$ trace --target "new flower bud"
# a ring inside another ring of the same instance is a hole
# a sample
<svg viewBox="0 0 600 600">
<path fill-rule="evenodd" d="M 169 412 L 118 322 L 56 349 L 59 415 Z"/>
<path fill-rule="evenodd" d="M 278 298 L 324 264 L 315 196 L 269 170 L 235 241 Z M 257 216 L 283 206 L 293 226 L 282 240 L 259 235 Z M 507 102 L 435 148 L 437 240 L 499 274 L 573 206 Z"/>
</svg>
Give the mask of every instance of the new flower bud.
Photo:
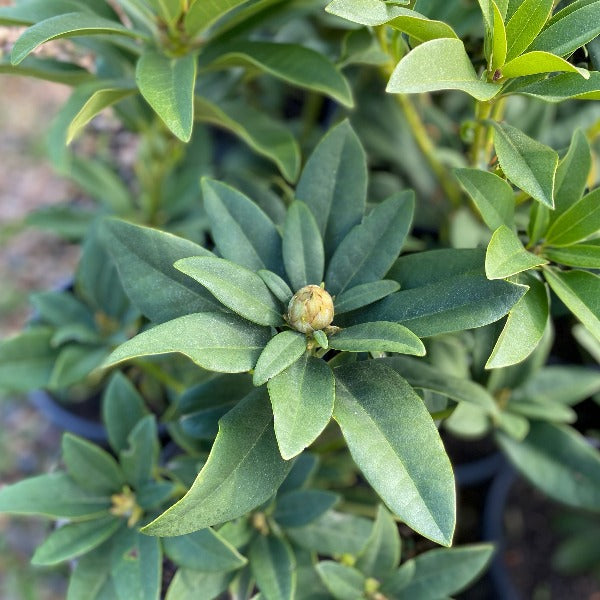
<svg viewBox="0 0 600 600">
<path fill-rule="evenodd" d="M 310 333 L 314 331 L 323 329 L 330 325 L 333 320 L 334 314 L 334 310 L 333 301 L 329 293 L 317 285 L 308 285 L 297 291 L 289 302 L 287 318 L 289 325 L 298 331 L 304 333 Z"/>
</svg>

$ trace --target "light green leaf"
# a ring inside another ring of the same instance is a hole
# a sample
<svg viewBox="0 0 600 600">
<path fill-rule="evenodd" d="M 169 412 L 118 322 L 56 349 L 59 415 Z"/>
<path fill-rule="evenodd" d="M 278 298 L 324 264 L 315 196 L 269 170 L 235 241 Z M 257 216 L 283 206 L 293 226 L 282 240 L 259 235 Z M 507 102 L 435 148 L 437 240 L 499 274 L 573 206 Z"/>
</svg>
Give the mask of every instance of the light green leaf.
<svg viewBox="0 0 600 600">
<path fill-rule="evenodd" d="M 260 207 L 242 193 L 231 187 L 215 180 L 202 178 L 202 187 L 204 206 L 210 220 L 211 232 L 220 254 L 227 259 L 251 270 L 268 269 L 281 274 L 283 270 L 281 251 L 281 236 L 275 225 Z"/>
<path fill-rule="evenodd" d="M 336 315 L 363 307 L 379 300 L 400 289 L 400 285 L 396 282 L 391 280 L 381 280 L 354 286 L 341 293 L 334 298 L 334 306 Z"/>
<path fill-rule="evenodd" d="M 307 205 L 303 202 L 297 200 L 292 203 L 288 209 L 283 232 L 283 259 L 287 276 L 293 290 L 298 290 L 310 284 L 319 285 L 323 281 L 324 265 L 325 261 L 323 241 L 316 221 Z"/>
<path fill-rule="evenodd" d="M 403 354 L 411 354 L 419 356 L 425 355 L 425 348 L 420 339 L 407 328 L 397 323 L 380 321 L 359 324 L 345 328 L 329 337 L 329 347 L 339 350 L 353 352 L 395 352 Z"/>
<path fill-rule="evenodd" d="M 334 378 L 331 369 L 323 360 L 304 354 L 305 355 L 267 383 L 273 409 L 275 433 L 281 454 L 286 460 L 292 458 L 301 452 L 316 439 L 330 421 L 334 404 Z"/>
<path fill-rule="evenodd" d="M 516 185 L 526 192 L 533 198 L 550 208 L 554 208 L 554 180 L 558 162 L 558 156 L 554 150 L 531 138 L 518 129 L 509 125 L 492 122 L 494 129 L 494 143 L 500 166 L 507 177 Z"/>
<path fill-rule="evenodd" d="M 306 351 L 307 343 L 306 336 L 295 331 L 287 330 L 279 333 L 272 338 L 265 347 L 257 361 L 253 376 L 253 382 L 256 387 L 262 385 L 298 360 Z"/>
<path fill-rule="evenodd" d="M 407 382 L 390 368 L 372 361 L 340 367 L 336 371 L 336 398 L 334 416 L 341 428 L 353 458 L 371 485 L 392 511 L 416 531 L 440 544 L 450 546 L 455 526 L 455 495 L 452 468 L 436 428 L 424 404 Z"/>
<path fill-rule="evenodd" d="M 94 75 L 87 70 L 74 64 L 48 58 L 44 59 L 38 58 L 34 56 L 29 56 L 18 65 L 12 65 L 8 57 L 0 58 L 0 74 L 23 76 L 35 78 L 74 86 L 88 82 L 94 78 Z"/>
<path fill-rule="evenodd" d="M 542 255 L 549 260 L 567 266 L 595 269 L 600 269 L 600 244 L 587 244 L 583 243 L 563 248 L 548 248 L 543 251 Z"/>
<path fill-rule="evenodd" d="M 488 228 L 492 231 L 496 230 L 502 225 L 512 228 L 514 224 L 514 194 L 510 185 L 504 180 L 492 173 L 478 169 L 462 168 L 454 171 L 456 177 L 463 188 L 470 196 Z"/>
<path fill-rule="evenodd" d="M 183 536 L 167 537 L 162 542 L 165 554 L 180 568 L 187 568 L 205 572 L 223 572 L 235 570 L 243 567 L 248 561 L 229 543 L 221 536 L 211 528 L 207 528 Z"/>
<path fill-rule="evenodd" d="M 497 95 L 501 86 L 480 80 L 473 67 L 461 40 L 448 38 L 430 40 L 418 46 L 410 52 L 399 62 L 391 76 L 386 89 L 390 93 L 421 93 L 452 89 L 461 90 L 481 101 L 487 101 Z"/>
<path fill-rule="evenodd" d="M 237 518 L 263 503 L 274 494 L 293 464 L 281 458 L 272 426 L 273 420 L 271 408 L 266 391 L 261 387 L 250 394 L 221 419 L 219 432 L 207 461 L 190 490 L 183 498 L 154 521 L 144 528 L 144 533 L 161 536 L 181 535 Z"/>
<path fill-rule="evenodd" d="M 135 78 L 141 94 L 174 135 L 186 143 L 190 140 L 193 126 L 194 90 L 196 78 L 196 55 L 192 53 L 178 58 L 172 58 L 153 50 L 146 50 L 137 62 Z"/>
<path fill-rule="evenodd" d="M 494 72 L 505 64 L 507 52 L 507 34 L 503 18 L 496 2 L 490 0 L 493 8 L 493 16 L 491 70 Z"/>
<path fill-rule="evenodd" d="M 77 523 L 66 524 L 55 530 L 42 544 L 37 547 L 31 562 L 35 565 L 54 565 L 71 559 L 86 553 L 95 548 L 114 534 L 119 527 L 123 524 L 123 520 L 112 516 L 108 516 L 98 519 Z"/>
<path fill-rule="evenodd" d="M 329 348 L 329 341 L 326 333 L 322 330 L 316 330 L 312 332 L 312 336 L 314 340 L 319 346 L 325 350 Z"/>
<path fill-rule="evenodd" d="M 270 337 L 270 330 L 253 324 L 232 314 L 214 313 L 194 313 L 166 322 L 140 334 L 129 340 L 113 351 L 104 364 L 105 368 L 133 358 L 171 353 L 175 352 L 183 354 L 200 366 L 208 370 L 231 373 L 247 371 L 253 368 L 259 356 Z"/>
<path fill-rule="evenodd" d="M 510 229 L 502 224 L 493 234 L 487 249 L 485 264 L 486 276 L 490 279 L 504 279 L 511 276 L 547 263 L 545 259 L 526 251 L 517 235 Z"/>
<path fill-rule="evenodd" d="M 397 597 L 416 598 L 420 600 L 434 600 L 456 594 L 473 582 L 482 572 L 491 559 L 494 549 L 491 544 L 480 544 L 446 549 L 435 549 L 422 554 L 405 562 L 396 573 L 383 583 L 381 590 L 383 594 L 392 594 Z"/>
<path fill-rule="evenodd" d="M 353 108 L 352 91 L 347 81 L 335 65 L 324 55 L 310 48 L 295 44 L 260 41 L 231 41 L 223 45 L 210 48 L 200 56 L 200 68 L 217 69 L 236 67 L 246 67 L 254 71 L 258 70 L 296 86 L 325 94 L 348 108 Z"/>
<path fill-rule="evenodd" d="M 90 12 L 71 12 L 55 16 L 39 22 L 25 30 L 12 47 L 11 59 L 12 65 L 17 65 L 39 46 L 54 39 L 93 35 L 122 35 L 135 38 L 144 37 L 140 33 L 123 26 L 119 23 L 99 16 Z"/>
<path fill-rule="evenodd" d="M 333 507 L 340 500 L 340 496 L 332 492 L 321 490 L 315 490 L 311 489 L 307 490 L 299 489 L 278 496 L 276 507 L 272 517 L 283 527 L 299 527 L 307 525 L 320 517 Z"/>
<path fill-rule="evenodd" d="M 295 558 L 291 546 L 283 539 L 272 535 L 266 536 L 258 535 L 250 545 L 249 554 L 250 566 L 263 600 L 291 600 L 295 597 L 296 583 Z"/>
<path fill-rule="evenodd" d="M 600 231 L 600 188 L 597 188 L 575 203 L 558 217 L 551 226 L 546 237 L 546 243 L 551 246 L 568 246 L 584 240 L 589 237 L 597 235 Z"/>
<path fill-rule="evenodd" d="M 544 272 L 549 285 L 556 294 L 591 333 L 600 341 L 600 277 L 590 272 L 575 270 L 566 272 L 551 268 L 546 268 Z"/>
<path fill-rule="evenodd" d="M 48 389 L 53 390 L 61 390 L 75 384 L 83 382 L 86 378 L 90 376 L 91 372 L 100 366 L 109 354 L 109 348 L 105 346 L 99 347 L 73 343 L 65 346 L 60 349 L 49 381 L 47 385 Z"/>
<path fill-rule="evenodd" d="M 273 161 L 288 181 L 295 181 L 299 173 L 301 162 L 300 150 L 297 141 L 287 127 L 242 100 L 222 100 L 217 104 L 212 102 L 208 99 L 197 95 L 194 100 L 196 120 L 210 123 L 234 133 L 259 154 Z"/>
<path fill-rule="evenodd" d="M 14 484 L 4 486 L 0 491 L 0 512 L 21 515 L 37 515 L 55 519 L 66 518 L 64 519 L 84 520 L 106 515 L 110 506 L 110 498 L 106 495 L 90 493 L 80 488 L 66 473 L 59 472 L 38 476 L 23 480 Z"/>
<path fill-rule="evenodd" d="M 591 71 L 589 80 L 584 79 L 577 74 L 569 73 L 563 73 L 535 83 L 516 89 L 515 92 L 536 97 L 548 102 L 558 103 L 568 99 L 591 100 L 600 100 L 600 72 Z"/>
<path fill-rule="evenodd" d="M 586 69 L 578 68 L 557 55 L 537 50 L 539 51 L 531 51 L 521 55 L 504 64 L 501 70 L 501 76 L 504 78 L 511 78 L 531 75 L 540 73 L 565 72 L 574 72 L 579 74 L 585 79 L 589 79 L 590 73 Z"/>
<path fill-rule="evenodd" d="M 283 326 L 282 307 L 273 296 L 263 281 L 258 275 L 246 268 L 224 259 L 200 256 L 196 256 L 179 260 L 174 264 L 175 268 L 189 276 L 203 285 L 225 306 L 246 319 L 260 325 Z"/>
<path fill-rule="evenodd" d="M 329 263 L 325 280 L 327 290 L 335 295 L 355 286 L 379 280 L 385 275 L 399 255 L 412 222 L 414 207 L 414 194 L 410 192 L 400 192 L 377 205 L 361 224 L 354 227 L 339 244 Z"/>
<path fill-rule="evenodd" d="M 567 426 L 541 422 L 532 422 L 529 433 L 521 443 L 501 433 L 497 434 L 496 439 L 517 470 L 521 473 L 537 487 L 557 501 L 571 506 L 597 512 L 600 510 L 600 455 L 579 433 Z"/>
<path fill-rule="evenodd" d="M 551 14 L 553 6 L 553 0 L 524 0 L 506 24 L 507 48 L 506 60 L 509 61 L 523 53 L 530 45 L 542 29 Z"/>
<path fill-rule="evenodd" d="M 194 0 L 190 3 L 190 7 L 185 17 L 184 23 L 186 32 L 192 35 L 196 34 L 207 29 L 219 19 L 235 8 L 247 2 L 247 0 Z"/>
<path fill-rule="evenodd" d="M 366 578 L 361 572 L 352 567 L 332 561 L 322 561 L 317 564 L 316 569 L 322 582 L 335 600 L 358 600 L 364 597 L 365 586 Z"/>
</svg>

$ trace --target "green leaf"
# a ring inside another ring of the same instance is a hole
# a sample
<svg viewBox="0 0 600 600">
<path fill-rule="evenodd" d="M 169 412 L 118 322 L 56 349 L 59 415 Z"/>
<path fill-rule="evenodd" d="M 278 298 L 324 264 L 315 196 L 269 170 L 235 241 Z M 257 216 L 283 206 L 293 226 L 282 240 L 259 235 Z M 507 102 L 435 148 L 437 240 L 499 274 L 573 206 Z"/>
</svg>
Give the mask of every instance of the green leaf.
<svg viewBox="0 0 600 600">
<path fill-rule="evenodd" d="M 258 275 L 246 268 L 224 259 L 200 256 L 195 256 L 179 260 L 174 264 L 175 268 L 196 280 L 208 289 L 223 305 L 232 310 L 244 318 L 260 325 L 283 326 L 282 307 L 273 296 L 263 281 Z"/>
<path fill-rule="evenodd" d="M 83 489 L 103 495 L 109 495 L 120 490 L 125 482 L 121 469 L 114 458 L 107 452 L 99 447 L 67 432 L 62 439 L 62 456 L 69 476 Z"/>
<path fill-rule="evenodd" d="M 184 22 L 186 32 L 192 35 L 196 34 L 207 29 L 219 19 L 238 6 L 248 1 L 246 0 L 196 0 L 191 2 L 190 8 L 186 14 Z"/>
<path fill-rule="evenodd" d="M 272 535 L 266 536 L 260 535 L 255 538 L 250 547 L 249 552 L 250 567 L 262 596 L 266 600 L 291 600 L 295 597 L 296 583 L 295 559 L 292 549 L 288 543 L 281 538 Z"/>
<path fill-rule="evenodd" d="M 266 390 L 260 388 L 250 394 L 230 411 L 220 422 L 220 429 L 207 461 L 190 490 L 183 498 L 154 521 L 144 528 L 144 533 L 151 535 L 168 536 L 181 535 L 233 519 L 245 514 L 271 497 L 285 478 L 292 465 L 281 458 L 272 426 L 273 418 Z"/>
<path fill-rule="evenodd" d="M 272 292 L 286 307 L 294 294 L 286 282 L 276 274 L 270 271 L 261 269 L 257 271 L 257 273 L 265 283 L 271 292 Z"/>
<path fill-rule="evenodd" d="M 107 358 L 104 367 L 108 367 L 132 358 L 165 354 L 175 352 L 183 354 L 200 366 L 208 370 L 231 373 L 247 371 L 253 368 L 263 348 L 271 336 L 269 330 L 255 325 L 232 314 L 212 313 L 195 313 L 166 322 L 142 333 L 122 344 Z"/>
<path fill-rule="evenodd" d="M 288 476 L 278 490 L 279 495 L 305 488 L 311 483 L 314 476 L 319 465 L 319 460 L 316 455 L 305 452 L 298 456 Z"/>
<path fill-rule="evenodd" d="M 225 258 L 251 270 L 268 269 L 282 275 L 283 269 L 281 251 L 281 236 L 275 225 L 259 206 L 235 189 L 215 180 L 203 178 L 202 189 L 204 204 L 211 226 L 211 232 L 219 252 Z"/>
<path fill-rule="evenodd" d="M 574 507 L 596 512 L 600 511 L 600 454 L 579 433 L 567 426 L 541 422 L 532 422 L 528 435 L 521 443 L 499 432 L 495 438 L 516 468 L 521 473 L 537 487 L 557 501 Z"/>
<path fill-rule="evenodd" d="M 379 505 L 377 509 L 377 514 L 372 530 L 365 547 L 356 562 L 356 566 L 363 574 L 381 581 L 385 579 L 399 564 L 401 555 L 401 541 L 397 525 L 392 516 L 383 506 Z"/>
<path fill-rule="evenodd" d="M 292 288 L 298 290 L 310 284 L 319 285 L 323 281 L 324 265 L 325 261 L 323 241 L 316 221 L 307 205 L 300 201 L 294 201 L 288 209 L 283 231 L 283 258 L 286 272 Z"/>
<path fill-rule="evenodd" d="M 334 302 L 335 314 L 340 314 L 366 306 L 383 298 L 400 289 L 400 285 L 396 282 L 391 280 L 380 280 L 369 283 L 358 285 L 348 289 L 335 297 Z"/>
<path fill-rule="evenodd" d="M 47 386 L 53 369 L 57 351 L 51 347 L 52 329 L 44 327 L 35 327 L 24 331 L 13 337 L 0 341 L 0 389 L 17 392 L 23 392 Z"/>
<path fill-rule="evenodd" d="M 549 285 L 556 294 L 591 333 L 600 341 L 600 277 L 590 272 L 575 270 L 566 272 L 556 269 L 546 268 L 544 272 Z"/>
<path fill-rule="evenodd" d="M 339 350 L 353 352 L 395 352 L 403 354 L 411 354 L 419 356 L 425 355 L 425 348 L 420 339 L 407 328 L 397 323 L 380 321 L 364 323 L 348 327 L 330 336 L 329 341 L 330 347 Z"/>
<path fill-rule="evenodd" d="M 58 327 L 76 323 L 81 323 L 91 328 L 95 326 L 92 313 L 87 306 L 70 292 L 65 292 L 52 291 L 48 292 L 40 292 L 32 294 L 30 301 L 37 312 L 39 320 L 53 326 Z"/>
<path fill-rule="evenodd" d="M 535 83 L 518 88 L 515 92 L 539 98 L 547 102 L 558 103 L 568 99 L 591 100 L 600 100 L 600 73 L 592 71 L 588 80 L 584 79 L 577 74 L 569 73 L 559 74 Z"/>
<path fill-rule="evenodd" d="M 274 510 L 273 517 L 279 525 L 285 528 L 290 527 L 299 527 L 307 525 L 320 517 L 333 507 L 340 499 L 338 495 L 332 492 L 321 490 L 304 490 L 300 489 L 286 493 L 278 497 L 275 512 Z"/>
<path fill-rule="evenodd" d="M 110 350 L 106 347 L 97 347 L 80 344 L 69 344 L 60 349 L 48 385 L 49 390 L 61 390 L 77 383 L 83 382 L 91 373 L 95 369 L 101 366 L 108 355 Z"/>
<path fill-rule="evenodd" d="M 553 0 L 524 0 L 506 24 L 507 48 L 506 60 L 510 61 L 523 53 L 530 45 L 542 29 L 552 11 L 553 5 Z"/>
<path fill-rule="evenodd" d="M 463 168 L 454 170 L 456 176 L 464 190 L 468 193 L 489 229 L 494 232 L 502 225 L 513 228 L 514 220 L 514 208 L 515 204 L 513 191 L 510 185 L 504 180 L 492 173 L 478 169 L 471 169 Z"/>
<path fill-rule="evenodd" d="M 287 330 L 279 333 L 270 340 L 259 357 L 253 375 L 253 382 L 256 387 L 262 385 L 298 360 L 306 351 L 307 343 L 306 336 L 295 331 Z"/>
<path fill-rule="evenodd" d="M 414 194 L 410 192 L 400 192 L 377 205 L 361 224 L 354 227 L 339 244 L 330 261 L 325 279 L 327 290 L 335 295 L 355 286 L 379 280 L 385 275 L 399 255 L 411 225 L 414 208 Z"/>
<path fill-rule="evenodd" d="M 546 237 L 546 244 L 553 246 L 569 246 L 592 236 L 597 235 L 600 231 L 600 188 L 597 188 L 575 203 L 558 217 L 551 226 Z"/>
<path fill-rule="evenodd" d="M 349 108 L 353 107 L 352 91 L 347 81 L 335 65 L 324 55 L 310 48 L 295 44 L 260 41 L 230 41 L 230 42 L 210 48 L 200 56 L 200 66 L 210 69 L 216 69 L 236 67 L 245 67 L 254 71 L 258 70 L 296 86 L 324 94 L 339 102 Z"/>
<path fill-rule="evenodd" d="M 431 600 L 448 597 L 461 591 L 476 579 L 482 572 L 489 562 L 494 550 L 493 546 L 488 544 L 479 544 L 446 549 L 435 549 L 422 554 L 405 562 L 395 574 L 383 583 L 381 590 L 383 594 L 393 594 L 400 597 L 415 598 L 422 600 Z"/>
<path fill-rule="evenodd" d="M 26 479 L 11 485 L 4 486 L 0 491 L 0 512 L 21 515 L 36 515 L 56 519 L 61 518 L 83 520 L 106 515 L 110 505 L 110 497 L 99 494 L 93 494 L 82 489 L 65 473 L 59 472 Z"/>
<path fill-rule="evenodd" d="M 456 34 L 450 25 L 441 21 L 430 20 L 425 16 L 413 10 L 388 4 L 379 0 L 334 0 L 326 8 L 327 12 L 359 24 L 373 27 L 387 25 L 395 29 L 406 33 L 411 37 L 420 42 L 438 38 L 457 38 Z"/>
<path fill-rule="evenodd" d="M 537 50 L 528 52 L 519 56 L 504 64 L 501 70 L 501 74 L 503 78 L 512 78 L 531 75 L 540 73 L 565 72 L 574 72 L 579 74 L 585 79 L 589 79 L 590 75 L 588 70 L 575 67 L 575 66 L 554 54 Z"/>
<path fill-rule="evenodd" d="M 75 86 L 92 80 L 94 77 L 89 71 L 77 65 L 48 58 L 44 59 L 38 58 L 34 56 L 29 56 L 16 66 L 12 65 L 8 57 L 0 58 L 0 74 L 23 76 L 30 77 L 67 85 Z"/>
<path fill-rule="evenodd" d="M 205 572 L 223 572 L 235 570 L 243 567 L 247 561 L 236 549 L 221 536 L 211 528 L 208 528 L 182 536 L 168 537 L 162 541 L 165 554 L 180 568 L 187 568 Z"/>
<path fill-rule="evenodd" d="M 281 454 L 286 460 L 292 458 L 301 452 L 316 439 L 330 421 L 334 404 L 334 378 L 331 369 L 323 360 L 304 354 L 304 356 L 267 383 L 273 409 L 275 433 Z"/>
<path fill-rule="evenodd" d="M 329 348 L 329 341 L 326 333 L 322 330 L 316 330 L 312 332 L 313 339 L 318 345 L 318 346 L 326 350 Z"/>
<path fill-rule="evenodd" d="M 551 248 L 546 249 L 541 253 L 544 257 L 551 261 L 564 265 L 575 267 L 598 269 L 600 268 L 600 244 L 585 244 L 585 243 L 557 249 Z"/>
<path fill-rule="evenodd" d="M 507 52 L 507 35 L 503 17 L 498 7 L 497 3 L 491 0 L 491 4 L 493 8 L 492 48 L 491 65 L 492 72 L 494 72 L 505 64 Z"/>
<path fill-rule="evenodd" d="M 39 46 L 54 39 L 93 35 L 122 35 L 136 38 L 143 37 L 140 33 L 126 28 L 119 23 L 99 16 L 90 12 L 71 12 L 58 15 L 39 22 L 27 29 L 14 44 L 11 55 L 11 61 L 13 65 L 17 65 Z"/>
<path fill-rule="evenodd" d="M 61 14 L 79 11 L 86 12 L 86 7 L 74 0 L 33 0 L 25 1 L 21 0 L 18 4 L 0 7 L 0 24 L 5 25 L 30 25 L 50 18 Z"/>
<path fill-rule="evenodd" d="M 548 295 L 545 285 L 535 277 L 529 274 L 520 281 L 530 287 L 525 294 L 510 311 L 505 325 L 499 337 L 485 366 L 486 369 L 500 368 L 516 364 L 526 359 L 535 349 L 542 339 L 548 320 L 549 314 Z"/>
<path fill-rule="evenodd" d="M 558 157 L 555 151 L 531 138 L 518 129 L 509 125 L 492 122 L 494 129 L 494 143 L 500 165 L 503 171 L 512 182 L 526 192 L 533 198 L 550 208 L 554 208 L 554 180 L 558 162 Z"/>
<path fill-rule="evenodd" d="M 600 35 L 600 2 L 587 0 L 583 2 L 574 2 L 557 13 L 550 19 L 547 25 L 532 43 L 530 50 L 542 50 L 563 56 L 568 55 Z"/>
<path fill-rule="evenodd" d="M 446 90 L 461 90 L 481 101 L 487 101 L 497 95 L 500 90 L 500 85 L 481 81 L 477 75 L 461 40 L 448 38 L 430 40 L 418 46 L 402 58 L 394 70 L 387 85 L 386 91 L 390 93 L 419 93 Z"/>
<path fill-rule="evenodd" d="M 79 523 L 66 524 L 55 530 L 36 550 L 31 562 L 35 565 L 54 565 L 86 553 L 95 548 L 114 534 L 123 523 L 121 519 L 111 516 Z"/>
<path fill-rule="evenodd" d="M 178 58 L 172 58 L 153 50 L 145 50 L 137 62 L 135 77 L 141 94 L 173 134 L 183 141 L 188 142 L 191 138 L 193 126 L 194 90 L 196 78 L 196 55 L 192 53 Z"/>
<path fill-rule="evenodd" d="M 336 398 L 334 416 L 341 428 L 352 456 L 366 478 L 389 508 L 417 532 L 442 545 L 450 545 L 455 527 L 455 495 L 452 468 L 436 428 L 424 404 L 407 382 L 390 368 L 372 361 L 340 367 L 336 371 Z"/>
<path fill-rule="evenodd" d="M 127 447 L 120 452 L 119 459 L 128 483 L 138 490 L 146 483 L 152 479 L 157 464 L 160 447 L 157 436 L 155 415 L 145 415 L 133 428 L 127 438 Z"/>
<path fill-rule="evenodd" d="M 322 561 L 317 564 L 316 569 L 322 582 L 335 600 L 356 600 L 364 597 L 366 578 L 361 572 L 352 567 L 332 561 Z"/>
<path fill-rule="evenodd" d="M 117 453 L 126 448 L 128 436 L 135 426 L 148 412 L 142 397 L 128 378 L 118 370 L 111 378 L 107 386 L 102 399 L 102 419 L 106 426 L 109 443 L 113 450 Z"/>
<path fill-rule="evenodd" d="M 195 105 L 195 120 L 207 122 L 230 131 L 239 137 L 254 150 L 259 154 L 273 161 L 288 181 L 295 181 L 299 173 L 301 162 L 300 150 L 297 141 L 287 127 L 242 100 L 222 100 L 217 104 L 204 97 L 196 96 L 194 101 Z"/>
<path fill-rule="evenodd" d="M 510 229 L 502 224 L 493 234 L 487 249 L 485 264 L 486 276 L 490 279 L 504 279 L 511 276 L 547 263 L 545 259 L 526 251 L 517 235 Z"/>
<path fill-rule="evenodd" d="M 476 382 L 446 373 L 422 360 L 406 357 L 395 356 L 381 359 L 382 363 L 398 372 L 401 376 L 409 382 L 412 387 L 425 390 L 448 397 L 456 402 L 464 402 L 476 405 L 488 414 L 493 414 L 497 412 L 495 401 L 488 391 Z"/>
<path fill-rule="evenodd" d="M 172 265 L 179 259 L 191 256 L 213 256 L 210 252 L 190 241 L 149 227 L 144 227 L 117 220 L 110 219 L 103 222 L 101 233 L 102 239 L 117 267 L 124 289 L 134 305 L 148 318 L 159 323 L 191 313 L 223 310 L 222 305 L 202 286 L 189 277 L 176 270 Z"/>
<path fill-rule="evenodd" d="M 227 588 L 230 582 L 233 577 L 233 573 L 206 573 L 188 569 L 178 569 L 167 591 L 166 600 L 197 600 L 198 596 L 198 590 L 202 590 L 205 600 L 214 600 L 220 596 Z"/>
<path fill-rule="evenodd" d="M 308 205 L 317 221 L 324 242 L 326 259 L 330 258 L 337 247 L 353 227 L 361 222 L 365 210 L 367 190 L 367 172 L 366 155 L 358 138 L 348 121 L 343 121 L 324 136 L 309 158 L 301 174 L 296 190 L 296 197 Z"/>
</svg>

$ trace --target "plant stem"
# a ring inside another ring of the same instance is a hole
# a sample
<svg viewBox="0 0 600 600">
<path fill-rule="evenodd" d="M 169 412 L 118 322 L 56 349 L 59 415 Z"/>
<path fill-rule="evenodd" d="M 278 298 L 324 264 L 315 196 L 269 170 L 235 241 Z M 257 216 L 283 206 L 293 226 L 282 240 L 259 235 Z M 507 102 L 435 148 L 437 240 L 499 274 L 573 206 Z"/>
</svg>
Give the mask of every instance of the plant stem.
<svg viewBox="0 0 600 600">
<path fill-rule="evenodd" d="M 475 135 L 471 150 L 471 163 L 473 167 L 487 170 L 488 160 L 486 149 L 487 145 L 488 125 L 482 122 L 490 117 L 492 110 L 492 103 L 488 101 L 478 101 L 475 110 L 475 117 L 476 121 L 475 128 Z"/>
</svg>

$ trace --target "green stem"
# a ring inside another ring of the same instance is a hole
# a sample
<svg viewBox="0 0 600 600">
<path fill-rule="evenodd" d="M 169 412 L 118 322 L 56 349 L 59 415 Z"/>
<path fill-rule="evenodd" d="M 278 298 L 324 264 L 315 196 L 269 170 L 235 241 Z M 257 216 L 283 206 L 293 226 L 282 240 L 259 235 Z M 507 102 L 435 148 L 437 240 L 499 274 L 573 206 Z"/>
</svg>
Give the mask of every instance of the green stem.
<svg viewBox="0 0 600 600">
<path fill-rule="evenodd" d="M 475 135 L 471 150 L 471 163 L 473 167 L 485 170 L 487 170 L 488 163 L 487 148 L 488 126 L 484 121 L 489 118 L 492 112 L 492 102 L 477 101 L 475 112 L 475 117 L 476 121 L 475 128 Z"/>
</svg>

